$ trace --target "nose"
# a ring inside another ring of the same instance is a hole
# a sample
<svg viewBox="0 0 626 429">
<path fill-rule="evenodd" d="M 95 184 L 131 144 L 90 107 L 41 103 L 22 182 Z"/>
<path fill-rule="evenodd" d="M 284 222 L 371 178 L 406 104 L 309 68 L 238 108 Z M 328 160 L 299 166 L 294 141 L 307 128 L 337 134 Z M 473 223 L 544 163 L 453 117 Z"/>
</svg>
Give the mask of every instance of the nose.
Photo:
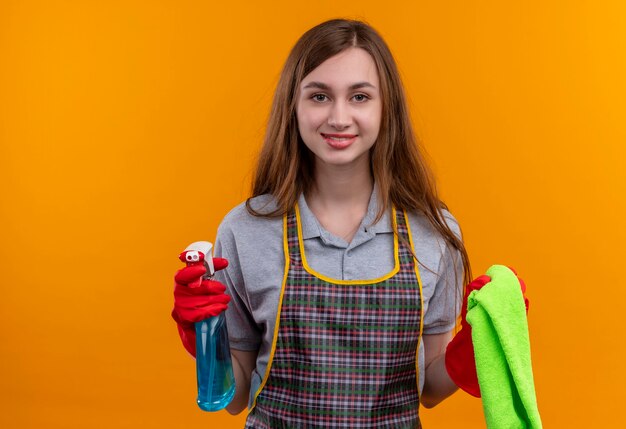
<svg viewBox="0 0 626 429">
<path fill-rule="evenodd" d="M 349 106 L 344 103 L 340 101 L 337 101 L 332 104 L 328 117 L 328 125 L 337 129 L 345 129 L 351 125 L 351 118 L 349 110 Z"/>
</svg>

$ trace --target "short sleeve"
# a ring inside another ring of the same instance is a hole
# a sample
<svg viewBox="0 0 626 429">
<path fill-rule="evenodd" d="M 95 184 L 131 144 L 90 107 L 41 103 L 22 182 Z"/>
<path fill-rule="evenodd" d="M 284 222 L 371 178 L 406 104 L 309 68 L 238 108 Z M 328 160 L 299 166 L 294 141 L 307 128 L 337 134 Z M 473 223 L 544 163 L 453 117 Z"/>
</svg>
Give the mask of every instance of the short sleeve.
<svg viewBox="0 0 626 429">
<path fill-rule="evenodd" d="M 464 273 L 461 253 L 446 243 L 439 264 L 437 271 L 435 290 L 428 304 L 428 308 L 424 318 L 424 334 L 439 334 L 451 331 L 456 326 L 456 322 L 459 315 L 462 301 L 463 285 L 463 277 Z M 444 217 L 447 223 L 458 238 L 461 239 L 461 235 L 459 226 L 455 219 L 448 212 Z"/>
<path fill-rule="evenodd" d="M 215 272 L 215 279 L 226 286 L 226 293 L 232 298 L 225 313 L 229 337 L 230 347 L 235 350 L 252 351 L 258 350 L 262 339 L 262 335 L 252 317 L 241 268 L 239 257 L 236 251 L 236 245 L 233 235 L 225 228 L 220 227 L 217 234 L 214 255 L 229 260 L 228 268 Z"/>
</svg>

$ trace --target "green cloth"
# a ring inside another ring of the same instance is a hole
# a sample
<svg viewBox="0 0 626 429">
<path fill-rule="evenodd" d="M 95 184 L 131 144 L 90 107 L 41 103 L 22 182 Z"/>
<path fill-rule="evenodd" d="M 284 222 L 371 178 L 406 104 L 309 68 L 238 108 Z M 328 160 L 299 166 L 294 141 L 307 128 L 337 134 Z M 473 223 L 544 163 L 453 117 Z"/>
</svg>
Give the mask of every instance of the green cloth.
<svg viewBox="0 0 626 429">
<path fill-rule="evenodd" d="M 477 372 L 486 424 L 489 429 L 543 428 L 538 410 L 532 371 L 528 328 L 524 300 L 519 281 L 516 276 L 508 267 L 494 264 L 486 273 L 492 280 L 480 289 L 469 294 L 468 301 L 467 321 L 472 327 L 472 341 L 474 348 Z"/>
</svg>

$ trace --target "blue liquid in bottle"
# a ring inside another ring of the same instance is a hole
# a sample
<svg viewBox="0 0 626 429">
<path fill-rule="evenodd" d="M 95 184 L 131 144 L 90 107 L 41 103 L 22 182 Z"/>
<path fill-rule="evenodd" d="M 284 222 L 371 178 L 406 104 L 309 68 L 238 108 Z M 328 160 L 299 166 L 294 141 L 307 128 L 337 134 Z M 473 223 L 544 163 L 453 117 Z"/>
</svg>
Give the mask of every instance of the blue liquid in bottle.
<svg viewBox="0 0 626 429">
<path fill-rule="evenodd" d="M 198 394 L 197 401 L 199 407 L 205 411 L 217 411 L 226 407 L 233 398 L 235 391 L 235 383 L 228 338 L 225 316 L 221 314 L 195 323 L 196 335 L 196 359 Z"/>
</svg>

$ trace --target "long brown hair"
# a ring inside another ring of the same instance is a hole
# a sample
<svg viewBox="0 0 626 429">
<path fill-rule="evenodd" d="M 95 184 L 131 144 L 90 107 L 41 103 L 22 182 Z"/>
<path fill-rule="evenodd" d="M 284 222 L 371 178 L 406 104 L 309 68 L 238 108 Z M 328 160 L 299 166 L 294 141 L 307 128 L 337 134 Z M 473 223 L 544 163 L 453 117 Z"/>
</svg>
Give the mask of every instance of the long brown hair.
<svg viewBox="0 0 626 429">
<path fill-rule="evenodd" d="M 252 195 L 246 202 L 247 210 L 254 216 L 275 217 L 282 216 L 294 207 L 300 194 L 309 191 L 313 184 L 314 158 L 299 136 L 296 114 L 298 89 L 303 79 L 313 70 L 328 59 L 349 48 L 361 48 L 370 54 L 376 65 L 381 86 L 382 110 L 382 120 L 377 140 L 371 150 L 371 168 L 378 191 L 379 204 L 376 222 L 380 219 L 392 203 L 397 209 L 422 213 L 450 246 L 461 253 L 464 272 L 464 284 L 471 280 L 471 269 L 468 255 L 464 245 L 447 224 L 441 211 L 448 207 L 439 199 L 433 175 L 418 146 L 410 119 L 404 90 L 395 61 L 388 47 L 382 38 L 372 27 L 361 21 L 334 19 L 322 23 L 307 31 L 296 43 L 289 55 L 282 70 L 274 97 L 263 146 L 260 152 L 252 186 Z M 251 198 L 268 193 L 274 196 L 278 208 L 269 212 L 262 212 L 253 208 L 250 203 Z"/>
</svg>

